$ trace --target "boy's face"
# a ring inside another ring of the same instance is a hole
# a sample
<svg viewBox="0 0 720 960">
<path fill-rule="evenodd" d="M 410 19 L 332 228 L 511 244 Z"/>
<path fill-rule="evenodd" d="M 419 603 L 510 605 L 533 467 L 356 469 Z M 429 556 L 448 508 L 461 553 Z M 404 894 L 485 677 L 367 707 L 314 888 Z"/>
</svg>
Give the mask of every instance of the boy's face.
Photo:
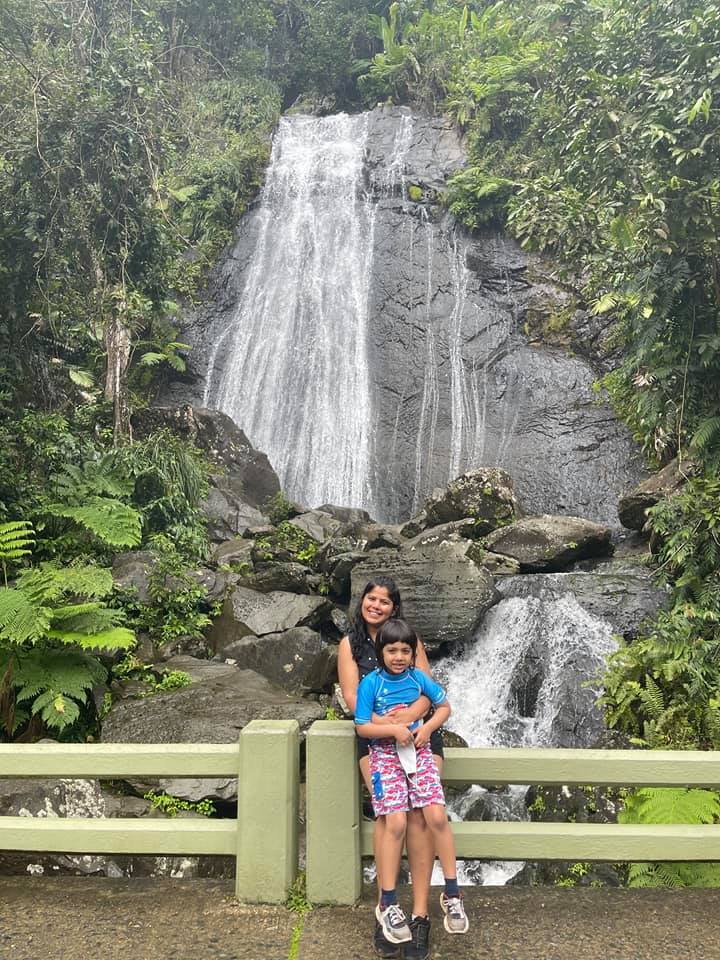
<svg viewBox="0 0 720 960">
<path fill-rule="evenodd" d="M 385 669 L 390 673 L 395 674 L 399 674 L 403 672 L 413 664 L 414 658 L 412 648 L 409 644 L 402 642 L 394 642 L 383 647 L 383 659 Z"/>
</svg>

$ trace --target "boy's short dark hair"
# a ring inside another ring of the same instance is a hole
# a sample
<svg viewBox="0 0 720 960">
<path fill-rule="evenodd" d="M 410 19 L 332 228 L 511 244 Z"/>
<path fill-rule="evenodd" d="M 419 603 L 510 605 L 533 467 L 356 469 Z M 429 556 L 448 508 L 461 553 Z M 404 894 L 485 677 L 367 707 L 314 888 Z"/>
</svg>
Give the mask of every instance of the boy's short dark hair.
<svg viewBox="0 0 720 960">
<path fill-rule="evenodd" d="M 417 635 L 407 622 L 398 618 L 390 618 L 377 631 L 375 642 L 375 649 L 378 665 L 382 668 L 384 661 L 382 652 L 385 646 L 395 643 L 404 643 L 411 646 L 414 664 L 417 649 L 418 639 Z"/>
</svg>

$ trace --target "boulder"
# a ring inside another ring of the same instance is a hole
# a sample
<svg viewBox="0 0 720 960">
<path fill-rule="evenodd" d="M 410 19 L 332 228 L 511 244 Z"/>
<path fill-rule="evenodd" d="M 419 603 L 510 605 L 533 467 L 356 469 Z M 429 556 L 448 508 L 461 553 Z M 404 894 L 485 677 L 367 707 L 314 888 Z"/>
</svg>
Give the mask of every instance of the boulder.
<svg viewBox="0 0 720 960">
<path fill-rule="evenodd" d="M 357 550 L 364 551 L 385 547 L 397 548 L 401 545 L 402 539 L 399 525 L 386 525 L 371 523 L 356 525 L 352 528 L 352 533 L 357 541 Z"/>
<path fill-rule="evenodd" d="M 178 407 L 153 407 L 138 411 L 133 415 L 132 423 L 135 436 L 140 438 L 148 436 L 163 428 L 169 429 L 183 438 L 192 440 L 207 455 L 211 462 L 222 468 L 221 472 L 225 488 L 246 504 L 258 508 L 281 490 L 279 480 L 266 455 L 254 449 L 241 429 L 225 414 L 218 411 L 186 404 Z"/>
<path fill-rule="evenodd" d="M 229 643 L 250 635 L 260 636 L 283 632 L 297 626 L 317 627 L 329 613 L 331 605 L 324 597 L 301 595 L 280 591 L 260 593 L 238 585 L 225 600 L 221 614 L 207 631 L 207 640 L 213 650 L 225 649 Z"/>
<path fill-rule="evenodd" d="M 304 732 L 314 720 L 324 717 L 324 709 L 315 702 L 294 697 L 256 672 L 214 662 L 188 663 L 188 658 L 178 658 L 174 663 L 182 663 L 185 670 L 196 679 L 189 687 L 136 700 L 127 700 L 114 704 L 103 723 L 102 742 L 135 743 L 235 743 L 243 727 L 253 719 L 296 719 Z M 141 794 L 150 789 L 160 789 L 174 796 L 194 801 L 206 798 L 223 801 L 235 799 L 237 781 L 233 778 L 162 778 L 158 781 L 132 781 L 135 788 Z"/>
<path fill-rule="evenodd" d="M 292 518 L 289 523 L 299 528 L 309 536 L 320 543 L 333 537 L 342 528 L 342 522 L 331 515 L 320 510 L 313 510 L 301 514 Z"/>
<path fill-rule="evenodd" d="M 244 575 L 238 585 L 263 593 L 268 593 L 274 591 L 280 591 L 297 594 L 306 594 L 310 593 L 317 577 L 309 567 L 295 562 L 283 562 L 264 565 L 257 572 Z"/>
<path fill-rule="evenodd" d="M 620 520 L 624 527 L 635 530 L 643 530 L 647 517 L 647 510 L 663 499 L 674 496 L 682 490 L 687 480 L 697 474 L 697 465 L 692 461 L 684 460 L 681 465 L 676 457 L 657 473 L 646 479 L 619 500 L 618 513 Z"/>
<path fill-rule="evenodd" d="M 299 691 L 303 688 L 310 688 L 307 679 L 314 666 L 315 661 L 323 648 L 323 642 L 320 634 L 306 627 L 297 627 L 281 633 L 269 634 L 262 637 L 248 636 L 237 639 L 218 651 L 219 656 L 236 664 L 238 668 L 254 670 L 271 681 L 288 690 Z"/>
<path fill-rule="evenodd" d="M 406 618 L 417 629 L 426 645 L 431 648 L 465 639 L 472 633 L 484 614 L 500 598 L 487 571 L 475 565 L 466 555 L 469 544 L 468 540 L 431 537 L 423 542 L 411 542 L 396 550 L 383 549 L 374 551 L 370 557 L 352 569 L 352 610 L 366 583 L 372 578 L 382 575 L 393 577 L 400 589 Z"/>
<path fill-rule="evenodd" d="M 430 527 L 471 517 L 475 522 L 477 536 L 482 536 L 497 528 L 513 521 L 520 513 L 514 492 L 512 479 L 505 471 L 494 468 L 481 468 L 464 474 L 449 483 L 445 489 L 436 491 L 425 502 L 425 526 Z"/>
<path fill-rule="evenodd" d="M 151 551 L 138 551 L 125 552 L 117 555 L 113 558 L 112 572 L 114 583 L 119 587 L 125 589 L 132 589 L 136 591 L 138 602 L 145 604 L 150 603 L 149 585 L 153 570 L 158 560 L 157 555 Z"/>
<path fill-rule="evenodd" d="M 316 655 L 305 676 L 305 686 L 309 691 L 320 694 L 333 694 L 335 686 L 338 680 L 337 664 L 338 656 L 336 647 L 326 646 Z"/>
<path fill-rule="evenodd" d="M 523 519 L 494 531 L 485 538 L 484 543 L 488 550 L 497 554 L 508 556 L 518 561 L 522 572 L 550 572 L 564 569 L 572 563 L 585 558 L 608 555 L 612 552 L 611 531 L 607 526 L 577 517 L 545 515 Z"/>
<path fill-rule="evenodd" d="M 328 504 L 324 504 L 316 508 L 317 511 L 328 514 L 338 520 L 343 524 L 370 523 L 374 522 L 368 512 L 362 509 L 339 506 Z"/>
<path fill-rule="evenodd" d="M 494 576 L 512 576 L 520 573 L 520 563 L 515 559 L 511 557 L 498 554 L 487 550 L 480 543 L 472 543 L 468 549 L 466 554 L 477 566 L 481 566 L 488 570 L 488 572 Z"/>
<path fill-rule="evenodd" d="M 245 569 L 252 570 L 252 549 L 254 545 L 254 541 L 241 538 L 233 538 L 218 544 L 211 553 L 212 561 L 219 566 L 230 566 L 241 571 Z"/>
<path fill-rule="evenodd" d="M 219 543 L 237 535 L 244 537 L 251 529 L 269 524 L 268 518 L 257 509 L 235 494 L 222 477 L 212 476 L 211 481 L 213 485 L 201 505 L 208 522 L 208 536 L 212 543 Z"/>
</svg>

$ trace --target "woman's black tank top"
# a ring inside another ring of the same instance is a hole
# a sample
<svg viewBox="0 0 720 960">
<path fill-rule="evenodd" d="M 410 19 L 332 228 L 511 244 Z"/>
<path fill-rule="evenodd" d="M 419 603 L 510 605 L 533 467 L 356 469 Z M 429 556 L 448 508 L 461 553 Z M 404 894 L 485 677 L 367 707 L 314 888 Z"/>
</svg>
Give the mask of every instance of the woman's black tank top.
<svg viewBox="0 0 720 960">
<path fill-rule="evenodd" d="M 378 667 L 375 649 L 373 642 L 368 637 L 364 642 L 359 655 L 354 654 L 354 658 L 358 666 L 360 680 Z"/>
</svg>

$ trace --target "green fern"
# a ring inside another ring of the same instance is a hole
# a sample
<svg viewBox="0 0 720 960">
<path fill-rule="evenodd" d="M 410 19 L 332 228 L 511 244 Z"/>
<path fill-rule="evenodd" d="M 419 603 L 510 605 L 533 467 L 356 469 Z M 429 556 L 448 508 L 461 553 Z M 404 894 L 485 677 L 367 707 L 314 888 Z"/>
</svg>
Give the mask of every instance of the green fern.
<svg viewBox="0 0 720 960">
<path fill-rule="evenodd" d="M 15 706 L 11 729 L 6 732 L 12 733 L 32 716 L 39 716 L 48 729 L 60 732 L 69 727 L 79 718 L 81 708 L 87 701 L 92 688 L 106 679 L 107 671 L 97 659 L 79 651 L 36 648 L 20 654 L 4 655 L 0 650 L 0 672 L 6 672 L 11 667 L 11 684 L 15 693 Z"/>
<path fill-rule="evenodd" d="M 35 602 L 19 590 L 5 587 L 0 589 L 0 640 L 8 640 L 16 644 L 38 641 L 50 627 L 50 619 L 48 610 Z"/>
<path fill-rule="evenodd" d="M 32 548 L 35 544 L 34 531 L 30 522 L 21 520 L 0 524 L 0 563 L 2 567 L 5 586 L 8 582 L 7 577 L 8 563 L 13 563 L 32 553 Z"/>
<path fill-rule="evenodd" d="M 711 824 L 720 821 L 720 796 L 714 791 L 698 789 L 676 788 L 648 788 L 638 789 L 627 798 L 624 809 L 618 816 L 618 822 L 629 824 Z M 627 884 L 631 887 L 720 887 L 720 863 L 667 862 L 651 863 L 632 863 L 629 868 Z"/>
<path fill-rule="evenodd" d="M 44 510 L 51 516 L 69 519 L 84 527 L 104 542 L 115 547 L 132 547 L 140 544 L 142 533 L 141 516 L 135 509 L 117 500 L 104 497 L 97 496 L 89 498 L 82 506 L 74 506 L 57 503 L 49 505 Z"/>
</svg>

